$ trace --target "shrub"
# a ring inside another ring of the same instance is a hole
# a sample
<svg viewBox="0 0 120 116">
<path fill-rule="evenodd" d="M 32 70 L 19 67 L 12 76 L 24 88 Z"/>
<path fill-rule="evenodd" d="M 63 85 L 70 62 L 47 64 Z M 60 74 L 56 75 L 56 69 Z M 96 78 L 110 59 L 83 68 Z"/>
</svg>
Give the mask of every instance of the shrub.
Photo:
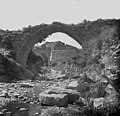
<svg viewBox="0 0 120 116">
<path fill-rule="evenodd" d="M 102 97 L 104 97 L 106 92 L 105 91 L 105 84 L 102 82 L 101 82 L 91 85 L 91 91 L 90 89 L 91 97 L 97 98 Z"/>
</svg>

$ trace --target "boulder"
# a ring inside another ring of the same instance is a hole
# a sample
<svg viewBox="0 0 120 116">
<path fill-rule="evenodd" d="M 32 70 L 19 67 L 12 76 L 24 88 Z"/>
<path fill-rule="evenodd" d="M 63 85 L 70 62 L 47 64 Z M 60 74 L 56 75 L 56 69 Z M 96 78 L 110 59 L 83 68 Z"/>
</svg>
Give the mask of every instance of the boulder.
<svg viewBox="0 0 120 116">
<path fill-rule="evenodd" d="M 69 89 L 77 89 L 78 85 L 78 81 L 73 81 L 69 83 L 68 88 Z"/>
<path fill-rule="evenodd" d="M 95 98 L 93 102 L 94 107 L 97 107 L 95 108 L 99 107 L 103 107 L 104 102 L 104 98 Z"/>
<path fill-rule="evenodd" d="M 51 106 L 57 105 L 58 106 L 62 106 L 60 107 L 66 106 L 68 102 L 68 98 L 67 94 L 50 94 L 44 93 L 40 93 L 39 95 L 39 99 L 41 103 L 41 104 Z"/>
<path fill-rule="evenodd" d="M 68 104 L 71 103 L 75 102 L 78 98 L 79 100 L 80 94 L 75 90 L 67 89 L 58 87 L 54 87 L 54 88 L 47 89 L 45 92 L 45 93 L 50 94 L 67 94 L 68 98 Z"/>
</svg>

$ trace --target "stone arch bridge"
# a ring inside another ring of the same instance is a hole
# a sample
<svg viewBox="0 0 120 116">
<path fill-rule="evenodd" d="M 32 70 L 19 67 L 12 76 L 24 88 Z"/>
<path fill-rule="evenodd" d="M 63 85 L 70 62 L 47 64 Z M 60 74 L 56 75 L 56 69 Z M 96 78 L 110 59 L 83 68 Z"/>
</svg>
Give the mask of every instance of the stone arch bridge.
<svg viewBox="0 0 120 116">
<path fill-rule="evenodd" d="M 110 70 L 112 71 L 113 69 L 113 74 L 119 79 L 120 75 L 120 66 L 118 65 L 120 61 L 120 49 L 120 21 L 118 20 L 97 20 L 99 21 L 89 22 L 85 23 L 87 24 L 72 25 L 68 25 L 56 22 L 53 23 L 48 25 L 46 24 L 25 28 L 21 31 L 8 31 L 0 30 L 0 35 L 2 35 L 2 39 L 0 36 L 0 47 L 3 47 L 4 43 L 10 48 L 7 49 L 13 50 L 14 56 L 14 60 L 8 60 L 8 59 L 5 61 L 9 61 L 10 67 L 9 69 L 15 72 L 15 77 L 17 73 L 19 78 L 24 76 L 25 75 L 27 77 L 31 76 L 32 78 L 30 71 L 26 69 L 26 64 L 28 57 L 29 54 L 31 50 L 36 43 L 41 42 L 48 36 L 52 34 L 57 32 L 61 32 L 66 34 L 71 37 L 79 43 L 83 48 L 83 49 L 87 49 L 88 53 L 91 46 L 91 50 L 92 49 L 90 53 L 97 57 L 100 55 L 101 56 L 99 61 L 101 61 L 99 64 L 100 68 L 102 65 L 102 69 L 99 70 L 101 71 L 104 69 Z M 117 82 L 114 82 L 109 79 L 108 78 L 108 82 L 118 91 L 119 91 L 120 85 L 120 81 L 116 79 L 114 80 Z M 1 62 L 4 58 L 1 54 L 0 58 L 1 67 L 3 67 L 3 69 L 6 69 L 4 65 Z M 6 74 L 6 70 L 1 70 L 2 74 Z M 15 65 L 14 68 L 11 68 L 11 62 Z M 107 77 L 101 74 L 101 77 L 103 77 L 107 79 Z M 94 73 L 91 69 L 91 74 Z M 108 53 L 105 53 L 107 49 Z M 96 65 L 95 68 L 99 68 Z M 102 51 L 103 52 L 98 52 L 98 51 Z M 18 69 L 15 67 L 19 67 Z M 115 73 L 114 71 L 115 69 L 116 71 Z M 96 46 L 92 46 L 95 45 L 96 43 Z M 89 57 L 92 58 L 92 56 Z M 101 46 L 98 45 L 100 44 Z M 18 63 L 15 62 L 17 61 Z"/>
<path fill-rule="evenodd" d="M 22 45 L 21 45 L 19 50 L 16 55 L 16 61 L 21 64 L 25 69 L 26 67 L 27 59 L 30 52 L 33 47 L 36 43 L 41 42 L 48 36 L 52 34 L 57 32 L 61 32 L 66 34 L 71 37 L 75 40 L 81 45 L 82 45 L 82 42 L 78 36 L 70 29 L 69 29 L 67 25 L 60 23 L 52 23 L 54 24 L 46 25 L 45 26 L 40 28 L 33 32 L 34 33 L 28 34 L 28 35 Z"/>
</svg>

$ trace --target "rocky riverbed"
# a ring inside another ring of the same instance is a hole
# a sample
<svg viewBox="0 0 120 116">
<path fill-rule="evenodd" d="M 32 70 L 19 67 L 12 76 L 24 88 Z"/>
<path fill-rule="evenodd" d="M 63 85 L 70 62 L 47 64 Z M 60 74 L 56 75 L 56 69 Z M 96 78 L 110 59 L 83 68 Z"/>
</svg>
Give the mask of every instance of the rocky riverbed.
<svg viewBox="0 0 120 116">
<path fill-rule="evenodd" d="M 0 116 L 58 116 L 56 115 L 63 116 L 77 116 L 81 115 L 82 110 L 89 106 L 87 99 L 83 97 L 81 91 L 80 93 L 79 84 L 79 79 L 73 78 L 70 79 L 68 78 L 65 79 L 65 75 L 63 75 L 59 72 L 52 71 L 52 74 L 47 75 L 47 77 L 41 78 L 43 80 L 31 81 L 32 80 L 19 81 L 11 83 L 0 83 Z M 109 100 L 113 101 L 116 94 L 113 88 L 109 84 L 109 86 L 105 88 L 108 89 L 107 92 L 110 92 L 108 97 L 112 97 L 111 98 L 103 97 L 94 98 L 91 103 L 91 106 L 96 107 L 103 107 L 103 106 L 105 102 L 103 101 Z M 83 82 L 86 83 L 88 82 Z"/>
</svg>

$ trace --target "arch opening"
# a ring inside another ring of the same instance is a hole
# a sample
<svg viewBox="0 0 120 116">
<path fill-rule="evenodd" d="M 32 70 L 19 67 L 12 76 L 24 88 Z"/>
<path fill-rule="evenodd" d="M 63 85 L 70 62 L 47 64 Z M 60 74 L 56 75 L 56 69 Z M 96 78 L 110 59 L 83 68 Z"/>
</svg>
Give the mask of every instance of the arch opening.
<svg viewBox="0 0 120 116">
<path fill-rule="evenodd" d="M 51 58 L 54 57 L 55 53 L 51 51 L 61 52 L 65 52 L 64 53 L 69 51 L 70 50 L 71 52 L 71 48 L 73 50 L 77 50 L 78 48 L 78 50 L 82 48 L 81 45 L 72 38 L 65 34 L 60 32 L 55 32 L 57 33 L 54 33 L 45 39 L 45 41 L 42 41 L 40 44 L 39 42 L 35 44 L 28 56 L 27 61 L 27 68 L 31 70 L 33 71 L 31 72 L 38 73 L 42 73 L 42 71 L 41 71 L 43 67 L 48 67 L 52 66 L 53 67 L 57 65 L 58 65 L 58 68 L 61 63 L 60 61 L 56 62 L 53 61 L 53 62 L 50 60 L 55 60 Z M 63 59 L 65 60 L 67 56 L 66 56 L 61 59 L 62 60 L 62 64 L 64 63 Z"/>
<path fill-rule="evenodd" d="M 71 37 L 64 33 L 59 32 L 55 32 L 57 33 L 53 33 L 52 35 L 48 35 L 50 36 L 46 38 L 45 41 L 40 42 L 42 43 L 38 42 L 39 43 L 35 44 L 35 46 L 39 46 L 47 42 L 55 42 L 60 41 L 68 45 L 75 47 L 79 49 L 82 49 L 82 46 L 75 40 Z"/>
</svg>

